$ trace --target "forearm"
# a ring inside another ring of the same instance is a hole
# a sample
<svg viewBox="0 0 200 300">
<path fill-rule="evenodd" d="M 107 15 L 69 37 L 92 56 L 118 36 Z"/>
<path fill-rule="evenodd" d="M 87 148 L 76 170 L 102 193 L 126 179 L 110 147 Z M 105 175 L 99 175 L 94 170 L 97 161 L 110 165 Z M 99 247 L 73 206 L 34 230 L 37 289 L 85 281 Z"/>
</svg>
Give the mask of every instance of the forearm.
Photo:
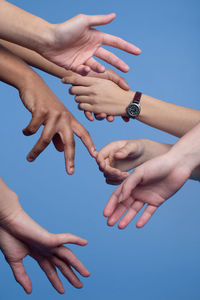
<svg viewBox="0 0 200 300">
<path fill-rule="evenodd" d="M 171 149 L 167 154 L 170 159 L 175 162 L 179 162 L 183 164 L 186 168 L 192 172 L 194 169 L 195 173 L 199 171 L 200 171 L 200 167 L 198 167 L 200 164 L 200 123 L 197 125 L 180 139 L 179 140 Z"/>
<path fill-rule="evenodd" d="M 43 48 L 48 46 L 52 40 L 52 25 L 44 20 L 29 13 L 3 0 L 0 0 L 0 38 L 4 39 L 6 40 L 40 52 Z"/>
<path fill-rule="evenodd" d="M 178 137 L 181 137 L 195 126 L 200 122 L 200 111 L 180 106 L 163 101 L 143 94 L 141 100 L 141 113 L 137 119 L 142 122 L 146 124 L 161 130 L 169 133 Z"/>
<path fill-rule="evenodd" d="M 4 47 L 0 45 L 0 80 L 11 85 L 19 90 L 23 89 L 27 84 L 27 83 L 30 79 L 31 78 L 38 76 L 33 70 L 20 59 L 14 55 L 7 49 Z"/>
<path fill-rule="evenodd" d="M 60 67 L 53 63 L 49 61 L 36 52 L 16 44 L 3 40 L 0 39 L 0 43 L 8 49 L 14 54 L 21 58 L 23 60 L 28 64 L 32 66 L 50 74 L 56 77 L 61 78 L 75 74 L 71 71 L 63 69 L 65 68 Z"/>
<path fill-rule="evenodd" d="M 14 217 L 18 212 L 22 210 L 20 203 L 19 203 L 17 195 L 11 190 L 8 187 L 0 177 L 0 226 L 3 226 L 6 221 L 7 223 L 7 219 L 10 218 Z"/>
<path fill-rule="evenodd" d="M 162 155 L 166 153 L 172 149 L 173 145 L 170 144 L 160 143 L 148 140 L 144 140 L 144 143 L 146 143 L 145 152 L 145 161 L 152 159 L 160 155 Z M 197 166 L 192 172 L 190 178 L 191 179 L 195 180 L 200 181 L 200 166 Z M 137 166 L 138 166 L 142 163 L 144 163 L 144 161 L 140 161 L 142 162 L 138 162 Z"/>
</svg>

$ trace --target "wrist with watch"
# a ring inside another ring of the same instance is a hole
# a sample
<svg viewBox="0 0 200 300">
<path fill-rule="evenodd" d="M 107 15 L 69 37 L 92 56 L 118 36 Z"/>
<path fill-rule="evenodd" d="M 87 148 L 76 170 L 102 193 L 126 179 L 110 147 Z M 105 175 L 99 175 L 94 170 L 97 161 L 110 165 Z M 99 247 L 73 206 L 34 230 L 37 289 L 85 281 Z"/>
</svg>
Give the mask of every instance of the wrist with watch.
<svg viewBox="0 0 200 300">
<path fill-rule="evenodd" d="M 132 101 L 128 106 L 126 110 L 127 114 L 129 118 L 133 118 L 134 119 L 138 117 L 140 113 L 141 109 L 140 101 L 141 99 L 142 93 L 137 91 L 134 96 Z"/>
</svg>

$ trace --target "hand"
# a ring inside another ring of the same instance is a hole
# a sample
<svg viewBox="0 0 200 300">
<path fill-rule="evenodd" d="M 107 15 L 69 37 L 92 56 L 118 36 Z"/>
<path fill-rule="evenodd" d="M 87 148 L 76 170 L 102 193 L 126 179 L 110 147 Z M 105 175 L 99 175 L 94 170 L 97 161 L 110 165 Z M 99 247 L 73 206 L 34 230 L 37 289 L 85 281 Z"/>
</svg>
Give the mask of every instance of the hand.
<svg viewBox="0 0 200 300">
<path fill-rule="evenodd" d="M 162 154 L 166 153 L 171 147 L 171 145 L 159 143 L 150 140 L 142 139 L 137 139 L 135 140 L 124 140 L 112 142 L 107 145 L 100 150 L 96 158 L 98 164 L 100 169 L 104 174 L 107 183 L 109 184 L 116 185 L 120 184 L 123 180 L 129 176 L 128 170 L 129 171 L 150 159 Z"/>
<path fill-rule="evenodd" d="M 98 72 L 90 71 L 87 76 L 87 77 L 100 78 L 109 80 L 117 84 L 118 86 L 127 91 L 129 91 L 130 87 L 129 86 L 126 82 L 124 78 L 120 77 L 116 72 L 110 69 L 105 69 L 107 70 L 103 73 L 96 73 Z M 101 114 L 96 114 L 95 117 L 98 120 L 102 120 L 107 117 L 107 121 L 111 122 L 114 121 L 114 117 L 110 115 L 106 115 L 105 113 L 99 113 Z M 67 83 L 67 79 L 69 78 L 76 79 L 74 78 L 79 78 L 77 74 L 72 72 L 67 76 L 62 79 L 63 84 L 64 83 Z M 84 112 L 86 117 L 89 121 L 94 121 L 94 117 L 93 117 L 91 112 L 86 111 Z"/>
<path fill-rule="evenodd" d="M 20 96 L 24 105 L 32 114 L 32 118 L 28 126 L 22 132 L 27 136 L 35 134 L 43 124 L 44 128 L 40 138 L 28 155 L 27 160 L 31 162 L 35 160 L 40 154 L 50 143 L 53 140 L 55 146 L 58 151 L 64 151 L 66 168 L 68 174 L 71 175 L 74 171 L 74 164 L 75 148 L 74 133 L 80 138 L 90 153 L 94 157 L 96 154 L 94 144 L 89 134 L 85 129 L 73 116 L 60 101 L 39 76 L 34 76 L 33 80 L 27 84 L 24 88 L 20 90 Z"/>
<path fill-rule="evenodd" d="M 79 288 L 83 286 L 79 279 L 71 268 L 73 268 L 83 276 L 87 278 L 90 274 L 84 266 L 76 257 L 69 248 L 63 246 L 63 244 L 70 243 L 82 246 L 86 245 L 88 241 L 68 233 L 62 234 L 53 234 L 48 232 L 38 224 L 33 221 L 22 209 L 18 214 L 4 220 L 3 227 L 0 227 L 0 248 L 12 270 L 16 280 L 24 289 L 29 295 L 32 291 L 32 284 L 23 264 L 23 259 L 28 255 L 35 259 L 48 278 L 52 285 L 59 293 L 63 294 L 65 291 L 61 281 L 60 280 L 57 273 L 56 268 L 58 268 L 64 276 L 74 287 Z"/>
<path fill-rule="evenodd" d="M 127 210 L 126 214 L 122 218 L 119 223 L 118 227 L 122 229 L 126 227 L 143 207 L 146 203 L 147 205 L 138 221 L 137 220 L 136 226 L 140 228 L 144 226 L 162 203 L 164 202 L 179 190 L 184 184 L 191 174 L 191 170 L 184 161 L 169 155 L 168 153 L 148 161 L 136 168 L 133 172 L 113 193 L 104 210 L 104 216 L 108 218 L 108 225 L 113 226 L 121 217 L 125 212 Z"/>
<path fill-rule="evenodd" d="M 98 164 L 101 171 L 103 172 L 106 179 L 106 183 L 116 185 L 120 184 L 123 180 L 129 176 L 128 171 L 137 166 L 137 161 L 141 159 L 139 158 L 144 155 L 144 151 L 145 149 L 144 144 L 144 140 L 121 140 L 119 141 L 111 142 L 100 150 L 96 158 Z"/>
<path fill-rule="evenodd" d="M 102 48 L 101 46 L 104 45 L 111 46 L 122 50 L 132 54 L 139 55 L 141 52 L 139 48 L 117 37 L 103 33 L 90 27 L 94 26 L 98 26 L 110 23 L 115 18 L 115 14 L 101 15 L 97 15 L 91 16 L 80 14 L 61 24 L 52 25 L 53 33 L 54 37 L 52 43 L 48 47 L 40 49 L 40 54 L 44 56 L 44 57 L 60 66 L 78 73 L 85 75 L 91 70 L 102 73 L 105 71 L 105 68 L 92 57 L 95 56 L 103 60 L 124 72 L 128 72 L 129 68 L 123 61 L 109 51 Z"/>
<path fill-rule="evenodd" d="M 83 76 L 78 75 L 75 77 L 69 77 L 65 78 L 64 82 L 68 84 L 74 85 L 69 89 L 70 94 L 75 95 L 75 101 L 80 104 L 78 106 L 80 110 L 92 112 L 96 114 L 103 113 L 107 115 L 119 116 L 123 116 L 127 117 L 126 109 L 132 100 L 134 96 L 134 92 L 126 91 L 122 89 L 112 81 L 104 79 L 96 78 L 83 77 Z"/>
</svg>

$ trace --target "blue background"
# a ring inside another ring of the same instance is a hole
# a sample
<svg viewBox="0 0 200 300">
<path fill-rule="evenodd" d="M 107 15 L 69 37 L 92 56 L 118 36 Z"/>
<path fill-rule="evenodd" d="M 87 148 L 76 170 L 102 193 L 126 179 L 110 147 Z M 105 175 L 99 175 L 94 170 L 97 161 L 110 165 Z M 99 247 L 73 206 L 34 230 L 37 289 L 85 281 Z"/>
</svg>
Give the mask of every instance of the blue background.
<svg viewBox="0 0 200 300">
<path fill-rule="evenodd" d="M 80 141 L 76 139 L 76 174 L 70 177 L 65 173 L 63 154 L 56 152 L 52 144 L 33 164 L 26 162 L 26 155 L 39 137 L 39 133 L 32 137 L 24 137 L 21 131 L 30 119 L 30 115 L 23 106 L 16 90 L 0 82 L 0 94 L 1 176 L 10 187 L 17 192 L 23 207 L 34 219 L 51 232 L 69 232 L 89 239 L 89 244 L 85 248 L 71 247 L 75 253 L 85 264 L 91 272 L 91 277 L 83 280 L 85 287 L 81 290 L 76 290 L 63 279 L 66 292 L 64 296 L 57 294 L 35 262 L 30 257 L 24 261 L 33 284 L 33 293 L 28 297 L 15 281 L 7 264 L 0 254 L 0 300 L 21 299 L 61 299 L 61 298 L 86 300 L 95 299 L 157 300 L 200 299 L 200 252 L 199 183 L 190 181 L 171 199 L 160 208 L 146 227 L 140 230 L 136 229 L 134 220 L 125 231 L 108 227 L 102 213 L 104 207 L 114 188 L 105 184 L 102 174 L 98 170 L 97 166 Z M 117 50 L 112 49 L 131 66 L 131 70 L 125 77 L 131 87 L 158 98 L 178 104 L 198 109 L 200 64 L 199 56 L 200 50 L 200 37 L 199 32 L 200 18 L 200 2 L 196 0 L 172 0 L 164 1 L 158 0 L 122 1 L 106 0 L 96 1 L 92 0 L 56 1 L 24 1 L 16 0 L 11 2 L 53 23 L 61 22 L 79 13 L 94 14 L 116 12 L 118 18 L 111 24 L 101 29 L 119 36 L 138 45 L 143 51 L 141 57 L 135 57 Z M 112 125 L 105 121 L 90 123 L 76 107 L 72 97 L 68 95 L 67 87 L 62 85 L 59 80 L 41 72 L 40 73 L 55 93 L 90 132 L 98 149 L 111 141 L 132 138 L 146 138 L 169 143 L 176 142 L 175 138 L 135 121 L 125 124 L 119 117 Z"/>
</svg>

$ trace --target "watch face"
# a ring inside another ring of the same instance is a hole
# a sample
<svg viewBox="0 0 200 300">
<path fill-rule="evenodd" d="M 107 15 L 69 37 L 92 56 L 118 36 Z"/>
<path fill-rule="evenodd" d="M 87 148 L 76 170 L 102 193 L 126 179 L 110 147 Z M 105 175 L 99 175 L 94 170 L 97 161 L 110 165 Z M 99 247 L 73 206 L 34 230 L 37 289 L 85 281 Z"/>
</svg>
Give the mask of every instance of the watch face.
<svg viewBox="0 0 200 300">
<path fill-rule="evenodd" d="M 140 105 L 135 103 L 132 103 L 128 106 L 127 111 L 127 112 L 129 116 L 130 117 L 134 118 L 138 116 L 140 112 Z"/>
</svg>

